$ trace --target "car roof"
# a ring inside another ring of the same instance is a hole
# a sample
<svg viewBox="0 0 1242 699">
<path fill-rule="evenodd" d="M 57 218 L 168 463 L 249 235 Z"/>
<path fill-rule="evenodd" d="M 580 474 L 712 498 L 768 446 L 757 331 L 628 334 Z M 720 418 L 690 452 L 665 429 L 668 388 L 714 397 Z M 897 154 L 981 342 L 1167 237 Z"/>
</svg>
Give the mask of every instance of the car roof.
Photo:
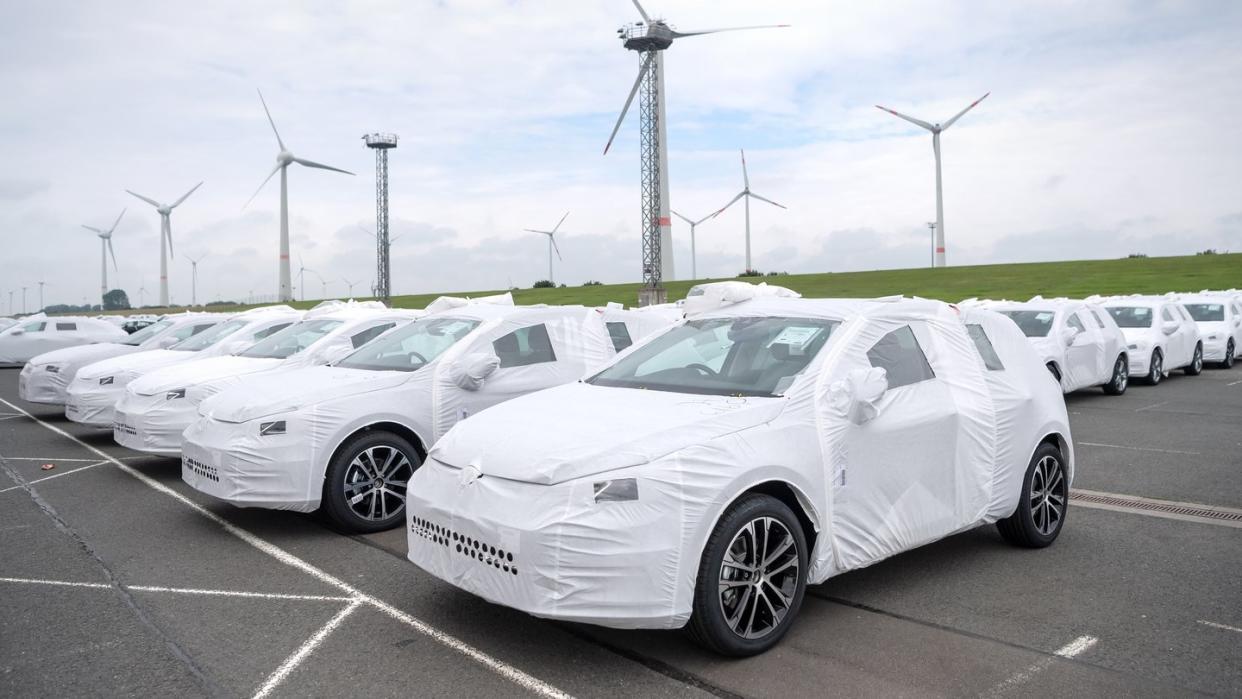
<svg viewBox="0 0 1242 699">
<path fill-rule="evenodd" d="M 942 314 L 952 306 L 944 302 L 914 297 L 889 297 L 873 299 L 845 298 L 807 298 L 758 297 L 691 316 L 691 319 L 721 317 L 762 316 L 790 316 L 846 320 L 857 316 L 891 312 L 898 313 L 924 313 L 929 316 Z"/>
</svg>

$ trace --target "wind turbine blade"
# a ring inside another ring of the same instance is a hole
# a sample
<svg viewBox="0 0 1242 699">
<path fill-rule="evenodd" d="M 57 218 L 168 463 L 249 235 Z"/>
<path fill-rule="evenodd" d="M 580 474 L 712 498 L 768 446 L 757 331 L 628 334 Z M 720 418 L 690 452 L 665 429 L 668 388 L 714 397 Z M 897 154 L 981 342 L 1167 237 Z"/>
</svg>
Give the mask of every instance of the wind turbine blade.
<svg viewBox="0 0 1242 699">
<path fill-rule="evenodd" d="M 351 175 L 354 175 L 355 173 L 305 159 L 295 157 L 292 161 L 304 166 L 313 168 L 322 169 L 338 172 Z"/>
<path fill-rule="evenodd" d="M 266 184 L 280 169 L 283 165 L 277 164 L 252 195 L 242 207 L 243 211 L 250 204 L 263 188 Z"/>
<path fill-rule="evenodd" d="M 606 155 L 628 111 L 644 77 L 650 68 L 655 52 L 648 53 L 640 67 L 638 75 L 628 96 L 618 119 L 611 133 L 604 150 L 604 154 Z"/>
<path fill-rule="evenodd" d="M 684 221 L 689 224 L 693 225 L 697 225 L 697 222 L 695 222 L 683 215 L 676 211 L 670 210 L 670 214 L 671 213 Z"/>
<path fill-rule="evenodd" d="M 81 224 L 81 228 L 82 227 L 95 233 L 100 235 L 104 235 L 105 233 L 104 231 L 98 228 Z"/>
<path fill-rule="evenodd" d="M 171 225 L 169 222 L 168 228 L 166 228 L 165 232 L 169 248 L 169 257 L 171 258 L 175 257 L 171 233 Z"/>
<path fill-rule="evenodd" d="M 753 193 L 752 191 L 747 194 L 753 198 L 757 199 L 784 209 L 787 209 L 787 207 L 774 201 Z"/>
<path fill-rule="evenodd" d="M 169 208 L 175 208 L 181 204 L 184 201 L 195 191 L 204 183 L 201 181 L 185 194 L 174 202 Z"/>
<path fill-rule="evenodd" d="M 269 110 L 263 97 L 260 90 L 256 88 L 270 125 L 277 139 L 279 147 L 283 150 L 287 150 L 281 138 L 275 125 Z"/>
<path fill-rule="evenodd" d="M 126 189 L 125 191 L 135 197 L 159 209 L 160 203 L 152 199 L 139 194 L 130 190 Z"/>
<path fill-rule="evenodd" d="M 549 235 L 550 240 L 554 249 L 556 252 L 558 260 L 562 260 L 563 259 L 559 250 L 559 246 L 557 244 L 553 235 Z"/>
<path fill-rule="evenodd" d="M 741 160 L 744 178 L 744 185 L 746 190 L 749 190 L 749 182 L 745 158 L 744 153 L 744 149 L 739 149 L 741 154 Z"/>
<path fill-rule="evenodd" d="M 107 232 L 109 235 L 114 232 L 124 214 L 125 214 L 127 209 L 123 209 Z"/>
<path fill-rule="evenodd" d="M 114 264 L 114 271 L 119 273 L 119 268 L 116 261 L 115 254 L 112 243 L 111 238 L 107 238 L 106 241 L 106 246 Z"/>
<path fill-rule="evenodd" d="M 935 129 L 931 124 L 925 121 L 904 115 L 896 111 L 880 105 L 875 105 L 876 107 L 897 117 L 930 131 L 934 131 Z"/>
<path fill-rule="evenodd" d="M 967 112 L 976 106 L 990 95 L 990 91 L 978 99 L 973 102 L 968 106 L 943 124 L 941 128 L 942 131 L 947 129 Z"/>
<path fill-rule="evenodd" d="M 645 22 L 650 22 L 650 18 L 649 16 L 638 0 L 632 0 L 634 5 Z"/>
<path fill-rule="evenodd" d="M 725 205 L 710 215 L 710 218 L 714 218 L 723 212 L 747 194 L 745 191 L 739 193 Z"/>
<path fill-rule="evenodd" d="M 549 231 L 533 229 L 522 229 L 526 232 L 533 232 L 546 235 L 550 235 L 552 233 Z"/>
<path fill-rule="evenodd" d="M 560 226 L 570 213 L 568 210 L 566 213 L 554 227 L 552 230 L 551 234 L 553 234 L 558 230 Z"/>
<path fill-rule="evenodd" d="M 756 25 L 735 27 L 721 28 L 683 32 L 674 31 L 672 34 L 674 38 L 682 38 L 724 32 L 771 28 L 787 28 L 792 25 L 787 24 L 775 24 L 771 25 Z"/>
</svg>

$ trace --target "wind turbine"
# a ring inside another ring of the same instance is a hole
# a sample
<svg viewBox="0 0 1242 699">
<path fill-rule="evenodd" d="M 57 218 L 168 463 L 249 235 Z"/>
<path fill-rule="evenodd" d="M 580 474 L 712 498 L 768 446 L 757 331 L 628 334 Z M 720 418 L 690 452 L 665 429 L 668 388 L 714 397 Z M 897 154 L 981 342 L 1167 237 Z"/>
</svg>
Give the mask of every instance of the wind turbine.
<svg viewBox="0 0 1242 699">
<path fill-rule="evenodd" d="M 46 283 L 45 281 L 38 281 L 39 289 L 39 309 L 40 311 L 44 310 L 45 306 L 44 301 L 44 287 Z"/>
<path fill-rule="evenodd" d="M 352 282 L 346 278 L 342 277 L 342 281 L 347 285 L 348 289 L 348 298 L 353 298 L 353 287 L 359 282 Z"/>
<path fill-rule="evenodd" d="M 933 147 L 936 170 L 936 207 L 935 250 L 934 267 L 946 267 L 945 250 L 945 236 L 943 214 L 942 183 L 941 169 L 940 134 L 953 125 L 956 121 L 990 95 L 989 91 L 944 123 L 931 123 L 905 115 L 883 106 L 875 105 L 880 109 L 931 132 L 933 136 Z"/>
<path fill-rule="evenodd" d="M 710 219 L 715 217 L 720 210 L 709 215 L 697 220 L 693 220 L 675 211 L 671 211 L 672 214 L 680 218 L 690 226 L 691 248 L 691 256 L 692 272 L 691 279 L 697 279 L 696 251 L 695 234 L 697 226 Z"/>
<path fill-rule="evenodd" d="M 303 301 L 305 301 L 305 294 L 304 275 L 305 271 L 313 271 L 305 267 L 303 260 L 299 252 L 299 285 Z M 292 296 L 288 299 L 288 300 L 292 300 Z"/>
<path fill-rule="evenodd" d="M 168 306 L 169 302 L 167 268 L 167 258 L 173 255 L 172 246 L 170 217 L 172 210 L 181 204 L 195 191 L 202 185 L 201 181 L 169 206 L 129 190 L 124 190 L 135 197 L 154 206 L 161 217 L 160 252 L 160 306 Z"/>
<path fill-rule="evenodd" d="M 203 253 L 198 258 L 188 257 L 189 260 L 192 266 L 192 294 L 191 307 L 196 306 L 196 291 L 197 269 L 197 264 L 203 259 L 209 255 L 209 253 Z"/>
<path fill-rule="evenodd" d="M 287 169 L 292 162 L 308 167 L 355 175 L 352 172 L 297 157 L 286 147 L 278 132 L 261 92 L 257 91 L 265 112 L 277 140 L 280 150 L 276 157 L 276 165 L 247 202 L 246 207 L 254 199 L 272 177 L 279 171 L 281 187 L 280 199 L 279 282 L 279 301 L 292 301 L 291 276 L 289 253 L 288 206 Z"/>
<path fill-rule="evenodd" d="M 739 193 L 723 207 L 712 215 L 714 218 L 740 199 L 744 199 L 745 209 L 745 271 L 749 272 L 753 270 L 751 259 L 750 199 L 757 199 L 784 209 L 787 207 L 757 194 L 753 193 L 750 189 L 748 174 L 743 150 L 741 150 L 741 160 L 744 179 L 744 189 Z"/>
<path fill-rule="evenodd" d="M 358 223 L 358 228 L 369 235 L 374 239 L 378 239 L 377 234 L 373 232 L 364 226 Z M 390 244 L 394 243 L 404 235 L 398 235 L 396 236 L 390 236 L 389 241 Z"/>
<path fill-rule="evenodd" d="M 663 51 L 669 48 L 676 39 L 736 30 L 785 27 L 789 25 L 763 25 L 682 32 L 676 31 L 661 18 L 652 19 L 637 0 L 632 1 L 643 21 L 625 25 L 617 31 L 626 49 L 638 52 L 642 57 L 639 72 L 605 148 L 607 153 L 636 94 L 642 93 L 640 101 L 641 219 L 643 270 L 643 288 L 640 292 L 640 304 L 662 303 L 666 295 L 662 285 L 663 278 L 674 279 L 669 189 L 666 114 Z"/>
<path fill-rule="evenodd" d="M 549 281 L 554 283 L 552 255 L 554 248 L 558 259 L 563 259 L 555 242 L 555 235 L 560 226 L 569 214 L 568 210 L 559 222 L 551 230 L 523 229 L 527 232 L 533 232 L 542 234 L 548 236 L 548 252 L 549 274 Z"/>
<path fill-rule="evenodd" d="M 127 209 L 123 209 L 112 226 L 105 231 L 91 226 L 82 225 L 82 227 L 96 233 L 101 240 L 101 309 L 103 302 L 103 297 L 107 292 L 107 282 L 106 263 L 110 253 L 114 264 L 114 271 L 120 271 L 117 267 L 115 256 L 111 240 L 112 235 Z"/>
</svg>

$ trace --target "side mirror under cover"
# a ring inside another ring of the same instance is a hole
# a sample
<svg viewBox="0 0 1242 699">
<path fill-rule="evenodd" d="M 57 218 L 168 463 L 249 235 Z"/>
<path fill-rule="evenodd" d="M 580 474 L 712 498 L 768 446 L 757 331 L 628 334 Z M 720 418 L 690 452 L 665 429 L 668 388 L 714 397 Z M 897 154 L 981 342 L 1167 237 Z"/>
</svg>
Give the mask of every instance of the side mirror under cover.
<svg viewBox="0 0 1242 699">
<path fill-rule="evenodd" d="M 450 369 L 450 376 L 459 387 L 466 390 L 475 391 L 482 387 L 487 377 L 491 375 L 499 366 L 501 360 L 494 353 L 480 352 L 465 355 L 456 360 Z"/>
<path fill-rule="evenodd" d="M 877 416 L 879 410 L 877 404 L 888 389 L 887 372 L 881 368 L 852 369 L 843 379 L 835 382 L 829 388 L 829 399 L 832 410 L 838 414 L 844 416 L 852 422 L 861 425 Z"/>
</svg>

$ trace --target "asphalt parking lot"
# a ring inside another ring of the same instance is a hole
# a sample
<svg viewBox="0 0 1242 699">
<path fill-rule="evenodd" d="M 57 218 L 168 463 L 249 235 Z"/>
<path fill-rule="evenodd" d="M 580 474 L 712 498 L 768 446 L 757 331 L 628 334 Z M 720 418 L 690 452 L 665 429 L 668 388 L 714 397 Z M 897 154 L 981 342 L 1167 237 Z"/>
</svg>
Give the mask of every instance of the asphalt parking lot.
<svg viewBox="0 0 1242 699">
<path fill-rule="evenodd" d="M 179 461 L 138 455 L 64 418 L 58 410 L 18 400 L 16 369 L 0 373 L 0 695 L 143 695 L 602 696 L 1013 695 L 1242 695 L 1242 370 L 1207 369 L 1199 378 L 1176 375 L 1158 387 L 1135 385 L 1120 399 L 1088 390 L 1067 398 L 1077 449 L 1076 493 L 1060 540 L 1048 550 L 1030 551 L 1008 547 L 992 527 L 978 528 L 811 588 L 799 621 L 782 644 L 764 656 L 732 662 L 701 651 L 678 632 L 621 632 L 543 621 L 483 602 L 430 577 L 406 562 L 403 530 L 367 537 L 342 537 L 311 516 L 237 509 L 211 501 L 181 484 Z"/>
</svg>

